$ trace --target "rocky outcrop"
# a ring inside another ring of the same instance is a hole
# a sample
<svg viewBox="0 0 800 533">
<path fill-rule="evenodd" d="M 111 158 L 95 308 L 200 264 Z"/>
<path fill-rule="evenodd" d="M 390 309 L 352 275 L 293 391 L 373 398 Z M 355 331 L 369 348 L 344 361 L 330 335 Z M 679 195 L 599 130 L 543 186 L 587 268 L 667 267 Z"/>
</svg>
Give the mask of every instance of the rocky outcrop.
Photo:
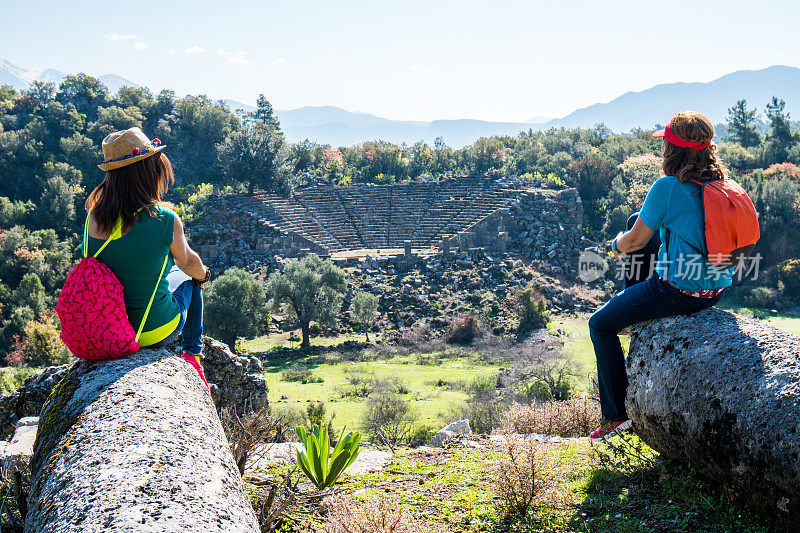
<svg viewBox="0 0 800 533">
<path fill-rule="evenodd" d="M 130 357 L 112 361 L 76 363 L 59 383 L 43 407 L 31 465 L 30 492 L 25 530 L 29 532 L 170 531 L 237 532 L 258 531 L 257 523 L 208 391 L 190 366 L 168 350 L 142 350 Z"/>
<path fill-rule="evenodd" d="M 212 386 L 212 397 L 217 408 L 221 410 L 227 407 L 235 409 L 237 413 L 241 414 L 249 410 L 254 410 L 268 402 L 268 388 L 266 380 L 263 374 L 263 366 L 260 360 L 254 356 L 240 355 L 232 353 L 227 345 L 208 337 L 204 337 L 203 358 L 202 362 L 204 366 L 207 379 Z"/>
<path fill-rule="evenodd" d="M 249 409 L 254 409 L 267 402 L 268 392 L 267 382 L 263 375 L 263 368 L 259 358 L 238 355 L 231 352 L 225 344 L 205 336 L 203 362 L 207 379 L 211 384 L 211 393 L 215 404 L 220 411 L 226 407 L 234 408 L 240 414 Z M 10 439 L 15 430 L 17 421 L 23 417 L 38 416 L 45 402 L 54 388 L 70 369 L 70 364 L 57 367 L 49 367 L 40 373 L 27 378 L 20 389 L 11 394 L 0 397 L 0 439 L 5 440 Z M 181 350 L 178 344 L 174 344 L 171 348 L 176 354 Z"/>
<path fill-rule="evenodd" d="M 777 505 L 780 513 L 793 515 L 800 511 L 800 337 L 775 329 L 761 322 L 716 309 L 710 309 L 693 315 L 652 321 L 633 327 L 629 354 L 627 362 L 629 381 L 627 408 L 637 434 L 650 446 L 665 456 L 684 462 L 727 487 L 733 487 L 752 501 Z"/>
</svg>

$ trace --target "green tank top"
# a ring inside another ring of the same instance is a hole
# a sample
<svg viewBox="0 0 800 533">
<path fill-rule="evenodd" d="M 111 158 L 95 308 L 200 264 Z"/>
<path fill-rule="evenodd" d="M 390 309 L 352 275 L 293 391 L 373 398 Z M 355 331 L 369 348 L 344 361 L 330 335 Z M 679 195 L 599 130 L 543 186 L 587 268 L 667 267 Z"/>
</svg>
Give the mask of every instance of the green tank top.
<svg viewBox="0 0 800 533">
<path fill-rule="evenodd" d="M 128 318 L 134 330 L 138 330 L 149 301 L 153 297 L 151 308 L 139 340 L 141 346 L 148 346 L 163 340 L 176 329 L 180 318 L 180 309 L 168 289 L 167 274 L 175 263 L 169 251 L 173 238 L 175 213 L 167 207 L 157 206 L 151 208 L 158 215 L 153 217 L 143 208 L 132 227 L 125 235 L 121 235 L 121 219 L 115 227 L 110 241 L 96 258 L 108 266 L 122 284 Z M 91 256 L 104 244 L 105 240 L 87 236 L 87 256 Z M 167 261 L 166 268 L 163 263 L 166 255 Z M 157 279 L 158 285 L 153 296 Z"/>
</svg>

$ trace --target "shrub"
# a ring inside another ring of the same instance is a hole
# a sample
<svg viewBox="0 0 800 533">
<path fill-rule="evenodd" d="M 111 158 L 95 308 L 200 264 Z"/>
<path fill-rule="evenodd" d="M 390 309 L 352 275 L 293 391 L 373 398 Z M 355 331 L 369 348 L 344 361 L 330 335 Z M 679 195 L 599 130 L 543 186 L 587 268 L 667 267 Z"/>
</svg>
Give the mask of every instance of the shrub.
<svg viewBox="0 0 800 533">
<path fill-rule="evenodd" d="M 469 420 L 472 431 L 476 433 L 483 433 L 487 434 L 491 432 L 502 425 L 504 405 L 498 400 L 488 401 L 478 401 L 471 399 L 465 403 L 454 408 L 452 412 L 452 418 L 460 420 L 465 419 Z"/>
<path fill-rule="evenodd" d="M 225 408 L 221 413 L 221 418 L 227 439 L 239 471 L 243 476 L 246 463 L 254 452 L 259 453 L 257 445 L 268 442 L 280 442 L 285 440 L 281 420 L 270 415 L 268 406 L 265 404 L 258 409 L 248 411 L 243 417 L 230 408 Z M 261 453 L 266 452 L 266 448 L 262 448 Z"/>
<path fill-rule="evenodd" d="M 399 346 L 416 346 L 431 339 L 431 332 L 430 328 L 427 324 L 421 326 L 410 328 L 405 328 L 395 331 L 390 332 L 387 336 L 388 341 Z"/>
<path fill-rule="evenodd" d="M 525 434 L 534 433 L 572 437 L 585 436 L 599 425 L 601 420 L 600 408 L 598 404 L 585 395 L 580 396 L 576 395 L 565 401 L 551 401 L 532 406 L 525 406 L 515 402 L 505 414 L 504 430 L 508 432 Z"/>
<path fill-rule="evenodd" d="M 435 433 L 435 430 L 429 426 L 422 425 L 424 426 L 418 426 L 411 431 L 407 439 L 410 446 L 422 446 L 429 443 Z"/>
<path fill-rule="evenodd" d="M 446 341 L 453 344 L 468 345 L 479 335 L 479 325 L 477 319 L 471 314 L 462 314 L 454 320 L 446 336 Z"/>
<path fill-rule="evenodd" d="M 778 272 L 779 278 L 784 285 L 784 289 L 789 296 L 800 297 L 800 258 L 795 258 L 784 261 L 778 265 Z"/>
<path fill-rule="evenodd" d="M 391 449 L 408 437 L 415 420 L 410 404 L 400 397 L 392 385 L 384 381 L 377 381 L 374 390 L 369 396 L 362 418 L 362 425 L 365 431 L 374 441 L 382 443 Z"/>
<path fill-rule="evenodd" d="M 4 360 L 7 365 L 16 367 L 22 365 L 25 360 L 25 343 L 18 334 L 13 334 L 11 341 L 11 350 L 4 355 Z"/>
<path fill-rule="evenodd" d="M 330 418 L 326 421 L 326 413 L 327 411 L 325 403 L 321 401 L 319 402 L 312 402 L 308 404 L 302 416 L 303 424 L 310 432 L 314 426 L 326 428 L 329 436 L 330 436 L 335 446 L 335 437 L 332 424 L 335 417 L 335 413 L 332 414 Z"/>
<path fill-rule="evenodd" d="M 538 478 L 537 473 L 541 444 L 537 443 L 532 438 L 522 439 L 515 435 L 507 435 L 505 453 L 496 470 L 496 481 L 495 486 L 499 499 L 497 504 L 500 514 L 508 519 L 524 517 L 532 507 L 537 493 Z"/>
<path fill-rule="evenodd" d="M 502 424 L 503 403 L 497 393 L 497 378 L 492 376 L 477 377 L 465 387 L 470 396 L 466 403 L 455 408 L 452 414 L 455 419 L 468 419 L 472 430 L 477 433 L 489 433 Z"/>
<path fill-rule="evenodd" d="M 54 311 L 50 310 L 43 313 L 40 320 L 28 322 L 24 329 L 25 336 L 24 351 L 26 360 L 35 365 L 50 366 L 68 363 L 73 357 L 62 341 L 59 328 L 56 323 L 56 316 Z"/>
<path fill-rule="evenodd" d="M 5 395 L 13 393 L 21 387 L 27 377 L 37 372 L 36 369 L 25 366 L 20 367 L 4 368 L 0 370 L 0 395 Z"/>
<path fill-rule="evenodd" d="M 325 382 L 323 378 L 314 375 L 313 371 L 306 366 L 295 364 L 281 372 L 281 380 L 289 382 L 301 382 L 302 384 L 313 383 L 320 383 Z"/>
<path fill-rule="evenodd" d="M 323 533 L 436 533 L 440 531 L 420 521 L 408 512 L 397 507 L 396 503 L 381 495 L 376 498 L 371 498 L 367 501 L 358 500 L 351 496 L 338 496 L 327 499 L 325 503 L 328 510 L 328 519 L 325 524 Z"/>
<path fill-rule="evenodd" d="M 546 307 L 546 303 L 544 297 L 532 287 L 519 292 L 517 296 L 519 321 L 518 323 L 517 334 L 521 336 L 533 330 L 546 327 L 549 322 L 549 312 Z"/>
<path fill-rule="evenodd" d="M 750 307 L 767 308 L 775 307 L 779 302 L 779 293 L 774 289 L 766 287 L 754 287 L 744 293 L 743 300 L 745 304 Z"/>
<path fill-rule="evenodd" d="M 344 397 L 353 397 L 360 398 L 367 397 L 373 390 L 374 374 L 368 372 L 361 366 L 348 366 L 344 368 L 347 384 L 340 394 Z"/>
</svg>

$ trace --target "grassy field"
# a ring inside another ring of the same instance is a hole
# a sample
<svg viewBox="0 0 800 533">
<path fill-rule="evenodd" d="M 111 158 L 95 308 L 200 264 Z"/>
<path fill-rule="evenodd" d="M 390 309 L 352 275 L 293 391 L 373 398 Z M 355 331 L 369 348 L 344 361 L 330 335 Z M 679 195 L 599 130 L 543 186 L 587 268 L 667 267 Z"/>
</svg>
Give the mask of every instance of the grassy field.
<svg viewBox="0 0 800 533">
<path fill-rule="evenodd" d="M 326 363 L 312 357 L 285 358 L 276 360 L 266 366 L 265 373 L 269 386 L 270 403 L 278 410 L 289 408 L 304 410 L 310 402 L 325 401 L 329 413 L 335 413 L 335 427 L 358 428 L 366 402 L 364 398 L 343 397 L 342 392 L 348 383 L 347 369 L 357 367 L 379 378 L 398 376 L 409 390 L 404 396 L 411 403 L 417 414 L 419 425 L 438 427 L 447 422 L 453 408 L 467 399 L 467 394 L 460 386 L 480 377 L 495 375 L 501 366 L 476 363 L 473 358 L 443 357 L 438 365 L 422 364 L 415 354 L 359 363 Z M 573 357 L 580 366 L 578 387 L 588 387 L 588 375 L 596 373 L 596 364 L 587 324 L 589 314 L 574 316 L 555 316 L 550 329 L 562 329 L 565 353 Z M 289 342 L 289 332 L 245 340 L 244 347 L 254 353 L 264 354 L 277 347 L 297 347 L 298 341 Z M 298 364 L 309 368 L 315 376 L 324 380 L 319 383 L 307 383 L 283 381 L 280 374 L 288 368 Z M 765 317 L 766 322 L 776 327 L 800 335 L 800 316 L 792 314 Z M 317 337 L 312 339 L 312 344 L 318 346 L 333 346 L 348 340 L 364 341 L 363 333 L 332 337 Z M 730 310 L 754 316 L 751 310 L 735 307 Z M 629 337 L 622 336 L 623 347 L 627 348 Z"/>
<path fill-rule="evenodd" d="M 477 378 L 495 375 L 499 369 L 498 365 L 478 364 L 472 359 L 464 357 L 432 357 L 419 358 L 416 354 L 394 356 L 390 359 L 379 359 L 366 362 L 323 362 L 316 356 L 303 356 L 298 350 L 298 357 L 269 358 L 269 353 L 264 353 L 269 362 L 265 363 L 265 374 L 268 383 L 270 404 L 278 411 L 289 408 L 304 410 L 310 402 L 325 401 L 328 414 L 335 414 L 334 426 L 338 429 L 344 426 L 355 429 L 359 427 L 367 399 L 342 395 L 348 388 L 348 370 L 355 370 L 364 372 L 375 378 L 400 377 L 408 391 L 403 397 L 409 401 L 417 415 L 418 425 L 438 428 L 454 406 L 468 399 L 462 387 Z M 262 353 L 278 347 L 298 346 L 296 342 L 290 346 L 287 333 L 281 333 L 245 341 L 244 347 L 253 353 Z M 315 378 L 321 378 L 323 382 L 284 381 L 281 374 L 296 365 L 310 370 Z M 311 340 L 314 346 L 333 346 L 349 340 L 364 340 L 363 334 L 332 337 L 317 337 Z M 429 364 L 431 359 L 437 364 Z"/>
</svg>

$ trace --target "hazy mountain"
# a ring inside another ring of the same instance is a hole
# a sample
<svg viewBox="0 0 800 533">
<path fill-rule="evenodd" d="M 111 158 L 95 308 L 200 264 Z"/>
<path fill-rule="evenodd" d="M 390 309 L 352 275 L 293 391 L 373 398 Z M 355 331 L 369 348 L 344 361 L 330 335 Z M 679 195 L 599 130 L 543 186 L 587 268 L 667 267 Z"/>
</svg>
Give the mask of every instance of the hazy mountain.
<svg viewBox="0 0 800 533">
<path fill-rule="evenodd" d="M 739 99 L 746 98 L 750 107 L 755 106 L 763 113 L 766 104 L 774 95 L 785 100 L 788 111 L 800 110 L 800 69 L 786 66 L 773 66 L 760 70 L 738 71 L 721 77 L 707 83 L 674 83 L 658 85 L 641 92 L 629 92 L 607 103 L 600 103 L 577 110 L 563 118 L 547 122 L 543 127 L 585 127 L 602 122 L 615 131 L 624 132 L 636 127 L 650 128 L 657 124 L 664 124 L 676 113 L 683 110 L 695 110 L 703 112 L 715 123 L 724 122 L 728 109 Z"/>
<path fill-rule="evenodd" d="M 10 85 L 19 91 L 27 88 L 31 82 L 36 80 L 53 83 L 57 87 L 67 75 L 63 72 L 53 69 L 49 69 L 39 72 L 29 71 L 13 64 L 4 59 L 0 59 L 0 84 L 5 84 Z M 121 87 L 126 86 L 139 87 L 139 85 L 129 80 L 114 74 L 98 75 L 98 79 L 104 83 L 112 94 L 118 91 Z"/>
<path fill-rule="evenodd" d="M 635 127 L 651 128 L 656 124 L 663 124 L 677 111 L 692 109 L 704 112 L 716 123 L 724 122 L 729 107 L 743 97 L 751 107 L 756 105 L 761 113 L 773 94 L 785 100 L 789 111 L 800 110 L 800 69 L 786 66 L 773 66 L 762 70 L 734 72 L 707 83 L 680 83 L 661 84 L 640 92 L 628 92 L 611 101 L 579 109 L 560 119 L 537 116 L 520 123 L 471 120 L 435 120 L 431 122 L 392 120 L 361 112 L 354 112 L 331 106 L 306 107 L 290 110 L 276 110 L 277 115 L 289 141 L 296 142 L 306 139 L 330 145 L 352 145 L 368 140 L 382 140 L 410 144 L 422 140 L 430 144 L 438 137 L 443 137 L 448 146 L 459 147 L 472 143 L 481 136 L 514 135 L 530 129 L 537 130 L 553 127 L 589 127 L 602 122 L 615 131 L 626 132 Z M 32 72 L 0 59 L 0 83 L 23 89 L 36 79 L 58 83 L 65 77 L 64 73 L 50 68 L 41 72 Z M 134 82 L 113 74 L 99 76 L 113 94 L 123 85 L 138 87 Z M 223 100 L 232 111 L 251 112 L 255 106 L 232 100 Z"/>
</svg>

